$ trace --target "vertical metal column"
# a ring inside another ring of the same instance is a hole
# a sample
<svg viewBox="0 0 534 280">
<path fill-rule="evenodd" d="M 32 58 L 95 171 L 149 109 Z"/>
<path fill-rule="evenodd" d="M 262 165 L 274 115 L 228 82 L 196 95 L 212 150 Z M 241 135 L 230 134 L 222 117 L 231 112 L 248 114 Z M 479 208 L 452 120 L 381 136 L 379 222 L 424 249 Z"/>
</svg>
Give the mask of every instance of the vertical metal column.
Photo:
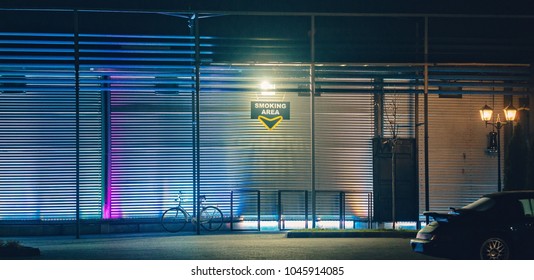
<svg viewBox="0 0 534 280">
<path fill-rule="evenodd" d="M 196 134 L 196 94 L 197 90 L 196 81 L 196 75 L 197 71 L 196 64 L 196 39 L 194 45 L 192 49 L 193 53 L 192 58 L 193 59 L 195 68 L 194 67 L 195 83 L 195 89 L 191 96 L 191 129 L 192 151 L 191 149 L 192 157 L 192 187 L 193 191 L 192 195 L 193 205 L 193 216 L 196 217 L 197 215 L 197 200 L 198 196 L 197 191 L 197 179 L 196 181 L 197 168 L 196 164 L 197 160 L 196 147 L 197 147 L 196 142 L 197 139 Z M 194 15 L 193 14 L 189 20 L 190 35 L 193 37 L 196 37 L 194 22 Z"/>
<path fill-rule="evenodd" d="M 309 219 L 308 206 L 308 192 L 306 189 L 305 194 L 305 228 L 307 229 L 309 228 L 308 217 Z"/>
<path fill-rule="evenodd" d="M 102 76 L 101 78 L 103 81 L 102 87 L 103 89 L 101 95 L 101 106 L 102 118 L 101 122 L 102 126 L 102 137 L 101 142 L 103 154 L 102 157 L 102 171 L 103 213 L 103 218 L 106 219 L 111 218 L 111 168 L 111 91 L 109 90 L 110 86 L 109 76 Z"/>
<path fill-rule="evenodd" d="M 419 110 L 420 106 L 419 95 L 419 79 L 420 73 L 417 69 L 416 76 L 415 88 L 414 101 L 414 108 L 415 106 L 414 115 L 414 121 L 415 127 L 414 125 L 415 143 L 415 154 L 419 155 L 420 131 L 420 114 Z M 416 61 L 420 59 L 419 54 L 419 24 L 417 21 L 416 26 L 416 30 L 415 59 Z M 418 191 L 419 193 L 420 180 L 419 176 L 419 172 L 416 172 L 416 180 L 418 187 Z M 416 228 L 418 231 L 421 227 L 421 223 L 419 218 L 417 218 L 416 224 Z M 417 156 L 415 158 L 415 165 L 419 171 L 419 156 Z M 420 212 L 420 208 L 418 204 L 418 212 Z M 420 197 L 418 193 L 418 202 Z"/>
<path fill-rule="evenodd" d="M 501 126 L 502 126 L 499 122 L 497 125 L 497 163 L 498 171 L 497 169 L 498 183 L 497 192 L 501 192 L 502 188 L 502 184 L 501 163 Z"/>
<path fill-rule="evenodd" d="M 257 221 L 258 231 L 261 231 L 261 193 L 259 189 L 257 192 L 257 215 L 258 223 Z"/>
<path fill-rule="evenodd" d="M 194 124 L 195 128 L 194 135 L 195 140 L 194 142 L 195 146 L 194 150 L 195 154 L 195 159 L 194 163 L 196 172 L 195 171 L 196 191 L 196 208 L 195 215 L 199 220 L 200 216 L 200 212 L 201 202 L 199 198 L 201 192 L 200 179 L 200 112 L 200 66 L 200 44 L 199 23 L 199 19 L 198 14 L 195 13 L 193 16 L 193 20 L 195 36 L 195 92 L 194 113 L 195 111 L 194 120 Z M 198 221 L 196 224 L 196 233 L 200 235 L 200 224 Z"/>
<path fill-rule="evenodd" d="M 339 225 L 340 229 L 344 229 L 345 227 L 345 196 L 344 192 L 340 192 L 339 195 L 339 202 L 340 206 L 339 211 Z"/>
<path fill-rule="evenodd" d="M 416 151 L 415 154 L 417 155 L 419 154 L 419 143 L 420 139 L 419 135 L 420 131 L 419 126 L 420 126 L 419 117 L 420 119 L 419 112 L 420 103 L 419 100 L 419 93 L 417 92 L 416 91 L 414 100 L 415 106 L 415 114 L 414 118 L 415 128 L 415 147 Z M 416 225 L 416 229 L 420 230 L 421 226 L 421 222 L 419 218 L 417 218 Z M 419 172 L 416 172 L 416 181 L 418 185 L 419 186 L 420 181 Z M 417 166 L 417 170 L 419 170 L 419 158 L 418 156 L 415 159 L 415 165 Z M 418 212 L 420 212 L 420 208 L 418 204 Z M 418 194 L 418 202 L 420 198 Z M 421 74 L 418 71 L 417 75 Z M 419 187 L 418 189 L 419 192 Z"/>
<path fill-rule="evenodd" d="M 282 230 L 282 199 L 281 192 L 282 191 L 278 190 L 278 203 L 277 207 L 278 217 L 278 229 L 281 230 Z"/>
<path fill-rule="evenodd" d="M 230 194 L 230 230 L 233 231 L 234 216 L 233 211 L 233 205 L 234 195 L 234 191 L 232 190 Z"/>
<path fill-rule="evenodd" d="M 80 100 L 80 77 L 79 72 L 80 68 L 79 49 L 79 27 L 78 10 L 74 10 L 74 56 L 75 78 L 76 119 L 76 162 L 75 160 L 76 168 L 76 238 L 79 239 L 80 237 L 80 165 Z"/>
<path fill-rule="evenodd" d="M 373 228 L 373 214 L 374 208 L 373 201 L 374 199 L 373 194 L 374 193 L 370 192 L 367 197 L 368 203 L 368 228 L 371 229 Z"/>
<path fill-rule="evenodd" d="M 378 137 L 380 138 L 384 137 L 384 127 L 383 123 L 384 115 L 384 99 L 383 82 L 382 78 L 378 77 L 373 79 L 374 84 L 373 86 L 374 90 L 373 91 L 374 113 L 374 137 Z"/>
<path fill-rule="evenodd" d="M 310 67 L 310 119 L 311 153 L 311 190 L 312 224 L 312 228 L 316 228 L 316 184 L 315 171 L 316 167 L 315 158 L 315 90 L 316 92 L 315 83 L 315 16 L 311 16 L 310 48 L 310 56 L 311 60 Z"/>
<path fill-rule="evenodd" d="M 428 96 L 429 84 L 428 61 L 428 17 L 425 17 L 424 38 L 424 158 L 425 162 L 424 166 L 425 180 L 425 211 L 429 211 L 429 155 L 428 156 L 429 150 L 428 141 L 429 135 L 428 130 L 429 126 L 428 119 Z M 429 222 L 429 216 L 426 216 L 426 224 L 430 223 Z"/>
<path fill-rule="evenodd" d="M 382 138 L 383 136 L 383 128 L 382 124 L 383 112 L 383 100 L 382 95 L 376 92 L 373 94 L 374 108 L 374 137 Z"/>
</svg>

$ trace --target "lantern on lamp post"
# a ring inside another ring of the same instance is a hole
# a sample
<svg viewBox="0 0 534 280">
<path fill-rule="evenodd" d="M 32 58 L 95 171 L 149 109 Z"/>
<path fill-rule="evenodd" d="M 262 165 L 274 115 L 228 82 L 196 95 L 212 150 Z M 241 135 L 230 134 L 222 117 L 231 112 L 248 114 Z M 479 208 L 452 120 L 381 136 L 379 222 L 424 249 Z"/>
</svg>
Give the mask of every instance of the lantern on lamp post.
<svg viewBox="0 0 534 280">
<path fill-rule="evenodd" d="M 498 192 L 502 191 L 501 170 L 501 155 L 500 132 L 501 128 L 505 125 L 509 123 L 513 123 L 516 117 L 517 109 L 511 104 L 503 109 L 505 117 L 505 121 L 501 121 L 500 114 L 497 114 L 496 122 L 491 122 L 493 115 L 493 109 L 486 104 L 485 106 L 480 109 L 480 113 L 481 119 L 485 122 L 486 126 L 490 125 L 497 129 L 497 141 L 496 146 L 498 166 L 497 175 L 498 173 Z"/>
</svg>

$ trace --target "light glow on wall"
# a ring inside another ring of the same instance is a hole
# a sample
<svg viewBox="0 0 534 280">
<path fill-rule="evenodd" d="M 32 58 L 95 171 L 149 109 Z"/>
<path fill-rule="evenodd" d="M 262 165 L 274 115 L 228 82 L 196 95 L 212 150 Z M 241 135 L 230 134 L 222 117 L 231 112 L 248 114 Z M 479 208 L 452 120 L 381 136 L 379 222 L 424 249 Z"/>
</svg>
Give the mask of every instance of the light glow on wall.
<svg viewBox="0 0 534 280">
<path fill-rule="evenodd" d="M 276 86 L 268 81 L 266 80 L 265 80 L 261 82 L 260 87 L 261 91 L 261 95 L 268 96 L 273 96 L 276 94 L 275 89 L 276 91 Z"/>
</svg>

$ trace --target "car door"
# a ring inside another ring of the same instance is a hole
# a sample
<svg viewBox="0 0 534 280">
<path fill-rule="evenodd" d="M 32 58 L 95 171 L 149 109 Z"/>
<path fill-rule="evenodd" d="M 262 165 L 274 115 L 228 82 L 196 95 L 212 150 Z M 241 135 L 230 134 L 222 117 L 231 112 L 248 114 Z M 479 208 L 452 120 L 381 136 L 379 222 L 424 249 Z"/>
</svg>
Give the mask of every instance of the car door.
<svg viewBox="0 0 534 280">
<path fill-rule="evenodd" d="M 521 223 L 518 226 L 518 231 L 520 240 L 518 241 L 522 244 L 529 249 L 526 251 L 532 252 L 534 249 L 534 198 L 524 197 L 526 198 L 520 198 L 519 201 L 522 205 L 523 215 Z M 534 257 L 533 253 L 530 258 Z"/>
</svg>

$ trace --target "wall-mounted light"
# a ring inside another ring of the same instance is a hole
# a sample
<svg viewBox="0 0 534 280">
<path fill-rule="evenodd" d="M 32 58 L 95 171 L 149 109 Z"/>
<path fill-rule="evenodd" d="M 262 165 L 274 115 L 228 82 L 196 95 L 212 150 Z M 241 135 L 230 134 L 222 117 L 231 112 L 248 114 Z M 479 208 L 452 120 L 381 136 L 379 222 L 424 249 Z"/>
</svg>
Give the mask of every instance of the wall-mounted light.
<svg viewBox="0 0 534 280">
<path fill-rule="evenodd" d="M 516 119 L 516 115 L 518 110 L 511 104 L 509 105 L 503 109 L 505 117 L 506 122 L 512 122 Z M 482 121 L 488 122 L 492 120 L 493 110 L 492 108 L 487 105 L 486 105 L 480 109 L 480 114 Z M 496 121 L 500 123 L 500 120 Z"/>
<path fill-rule="evenodd" d="M 261 93 L 262 95 L 271 96 L 276 94 L 275 90 L 276 88 L 274 84 L 272 84 L 268 81 L 263 81 L 262 83 L 261 81 L 260 87 Z"/>
<path fill-rule="evenodd" d="M 488 149 L 494 149 L 496 146 L 497 158 L 497 168 L 498 184 L 497 191 L 500 192 L 502 183 L 501 180 L 501 167 L 500 130 L 507 124 L 511 124 L 515 120 L 517 109 L 510 104 L 510 105 L 503 109 L 505 116 L 506 121 L 501 121 L 499 113 L 496 119 L 494 122 L 491 122 L 493 113 L 493 109 L 487 105 L 486 105 L 479 110 L 482 121 L 484 121 L 486 126 L 490 125 L 497 129 L 496 133 L 494 132 L 490 133 L 490 143 Z M 496 137 L 496 143 L 491 143 L 495 141 L 494 137 Z"/>
<path fill-rule="evenodd" d="M 480 112 L 481 119 L 486 122 L 488 122 L 491 120 L 493 112 L 493 109 L 486 104 L 486 105 L 479 110 Z"/>
<path fill-rule="evenodd" d="M 488 143 L 487 152 L 493 154 L 493 153 L 497 153 L 498 149 L 497 137 L 498 138 L 497 132 L 493 131 L 488 134 Z"/>
<path fill-rule="evenodd" d="M 511 122 L 515 120 L 517 112 L 517 110 L 511 103 L 510 105 L 506 107 L 503 109 L 505 116 L 506 121 Z"/>
</svg>

